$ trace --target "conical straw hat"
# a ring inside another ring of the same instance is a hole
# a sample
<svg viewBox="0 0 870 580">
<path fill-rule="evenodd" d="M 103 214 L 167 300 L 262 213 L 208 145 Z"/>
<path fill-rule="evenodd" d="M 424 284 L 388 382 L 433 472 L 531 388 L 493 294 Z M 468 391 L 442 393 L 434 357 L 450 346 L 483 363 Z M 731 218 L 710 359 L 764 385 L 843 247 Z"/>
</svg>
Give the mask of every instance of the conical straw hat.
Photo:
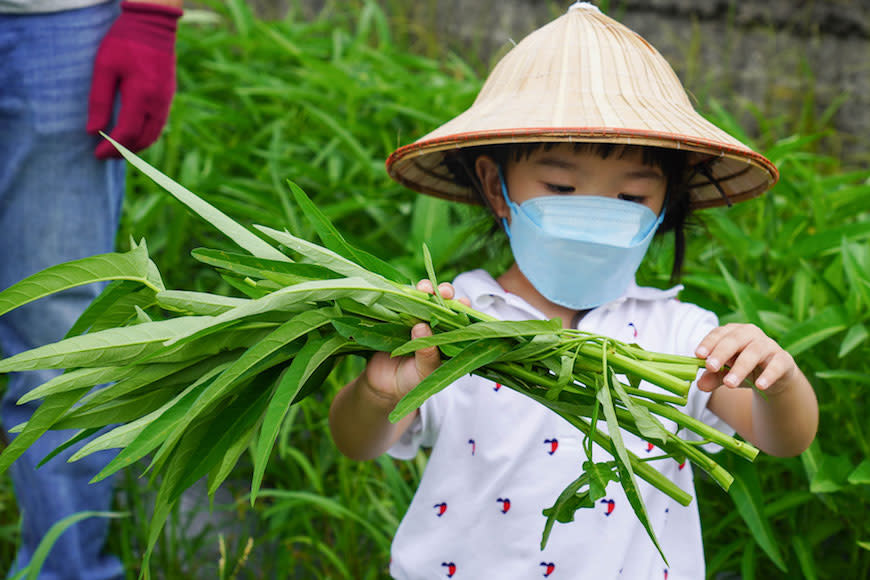
<svg viewBox="0 0 870 580">
<path fill-rule="evenodd" d="M 662 147 L 689 151 L 691 207 L 698 209 L 739 202 L 764 193 L 779 179 L 775 165 L 696 113 L 676 74 L 662 56 L 638 34 L 605 15 L 589 3 L 577 2 L 562 16 L 530 34 L 499 61 L 469 109 L 412 144 L 400 148 L 387 159 L 387 171 L 397 181 L 414 190 L 452 200 L 478 203 L 470 187 L 458 183 L 444 161 L 446 153 L 473 146 L 523 142 L 603 142 Z"/>
</svg>

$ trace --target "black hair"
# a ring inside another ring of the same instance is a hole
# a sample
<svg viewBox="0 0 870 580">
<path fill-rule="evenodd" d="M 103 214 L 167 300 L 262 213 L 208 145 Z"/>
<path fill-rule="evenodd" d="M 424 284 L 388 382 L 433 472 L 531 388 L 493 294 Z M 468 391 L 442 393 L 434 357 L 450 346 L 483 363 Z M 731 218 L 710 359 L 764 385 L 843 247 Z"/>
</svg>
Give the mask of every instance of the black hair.
<svg viewBox="0 0 870 580">
<path fill-rule="evenodd" d="M 643 164 L 661 169 L 667 181 L 665 216 L 655 235 L 659 236 L 674 231 L 674 258 L 670 281 L 674 283 L 680 279 L 685 256 L 685 228 L 691 213 L 687 181 L 687 156 L 685 152 L 675 149 L 614 143 L 572 143 L 575 152 L 596 154 L 603 159 L 613 156 L 622 157 L 636 151 L 641 151 Z M 467 148 L 450 152 L 444 160 L 457 183 L 473 189 L 478 204 L 489 207 L 482 192 L 474 170 L 476 159 L 482 155 L 489 156 L 502 167 L 507 167 L 509 163 L 527 158 L 538 149 L 549 150 L 565 142 L 532 142 L 522 143 L 487 145 Z M 497 220 L 490 232 L 500 231 L 501 227 Z"/>
</svg>

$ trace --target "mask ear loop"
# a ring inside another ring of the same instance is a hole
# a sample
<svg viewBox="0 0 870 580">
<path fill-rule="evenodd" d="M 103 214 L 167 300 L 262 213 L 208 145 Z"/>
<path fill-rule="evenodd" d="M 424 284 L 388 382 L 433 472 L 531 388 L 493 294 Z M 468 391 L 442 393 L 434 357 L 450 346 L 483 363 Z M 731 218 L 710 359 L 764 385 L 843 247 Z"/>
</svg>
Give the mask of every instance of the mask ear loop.
<svg viewBox="0 0 870 580">
<path fill-rule="evenodd" d="M 515 213 L 519 211 L 518 206 L 509 198 L 503 172 L 501 167 L 499 164 L 497 167 L 500 183 L 502 195 L 510 210 L 514 211 Z M 503 227 L 509 239 L 511 239 L 511 233 L 507 219 L 503 217 L 501 220 Z"/>
</svg>

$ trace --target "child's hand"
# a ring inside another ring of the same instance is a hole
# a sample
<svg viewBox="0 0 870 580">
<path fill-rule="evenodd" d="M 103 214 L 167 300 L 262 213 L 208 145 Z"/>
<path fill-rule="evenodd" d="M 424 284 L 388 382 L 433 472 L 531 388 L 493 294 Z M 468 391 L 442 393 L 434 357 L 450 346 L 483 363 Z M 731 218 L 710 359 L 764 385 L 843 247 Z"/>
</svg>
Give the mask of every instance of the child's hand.
<svg viewBox="0 0 870 580">
<path fill-rule="evenodd" d="M 372 394 L 384 400 L 386 406 L 392 408 L 404 396 L 440 365 L 440 355 L 436 346 L 419 349 L 412 355 L 400 357 L 390 357 L 389 353 L 381 352 L 376 353 L 369 362 L 363 376 Z M 433 333 L 427 323 L 419 323 L 412 328 L 410 336 L 414 339 L 429 336 Z M 444 299 L 452 299 L 455 295 L 454 287 L 448 283 L 441 283 L 437 288 Z M 418 290 L 434 294 L 434 290 L 429 280 L 421 280 L 416 286 Z M 469 300 L 462 298 L 460 302 L 470 306 Z"/>
<path fill-rule="evenodd" d="M 727 324 L 712 331 L 704 338 L 695 351 L 696 356 L 706 360 L 706 369 L 697 382 L 699 388 L 704 391 L 711 391 L 723 385 L 732 388 L 739 387 L 748 377 L 758 389 L 774 394 L 784 387 L 799 371 L 791 355 L 770 338 L 757 326 L 750 324 Z"/>
</svg>

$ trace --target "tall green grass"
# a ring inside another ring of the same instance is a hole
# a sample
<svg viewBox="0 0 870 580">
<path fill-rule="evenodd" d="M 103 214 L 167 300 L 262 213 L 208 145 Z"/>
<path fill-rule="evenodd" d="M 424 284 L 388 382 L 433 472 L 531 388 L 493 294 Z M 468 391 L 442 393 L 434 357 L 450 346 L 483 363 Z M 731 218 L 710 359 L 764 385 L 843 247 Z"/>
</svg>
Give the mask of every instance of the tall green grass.
<svg viewBox="0 0 870 580">
<path fill-rule="evenodd" d="M 288 228 L 305 238 L 314 234 L 292 205 L 285 179 L 297 181 L 353 244 L 386 258 L 414 279 L 426 276 L 418 252 L 425 240 L 443 278 L 480 265 L 498 271 L 508 259 L 502 239 L 485 235 L 489 224 L 473 211 L 405 191 L 387 178 L 382 162 L 396 146 L 412 141 L 470 104 L 482 80 L 468 61 L 431 50 L 425 58 L 419 39 L 412 53 L 383 11 L 370 2 L 330 3 L 318 19 L 308 21 L 295 16 L 269 23 L 256 19 L 244 2 L 210 3 L 216 17 L 198 13 L 181 27 L 179 39 L 179 90 L 166 133 L 145 159 L 240 221 Z M 704 211 L 690 235 L 683 299 L 716 311 L 723 321 L 755 322 L 790 350 L 817 389 L 822 408 L 818 440 L 802 457 L 786 460 L 759 457 L 753 469 L 727 465 L 739 478 L 732 499 L 703 477 L 697 479 L 709 574 L 736 573 L 746 578 L 870 578 L 867 395 L 870 378 L 870 255 L 870 171 L 850 171 L 817 149 L 817 135 L 789 135 L 790 122 L 764 110 L 760 134 L 746 137 L 733 117 L 709 100 L 703 107 L 718 124 L 757 146 L 780 167 L 783 179 L 766 197 L 728 209 Z M 152 562 L 165 578 L 384 578 L 392 535 L 412 496 L 425 463 L 423 454 L 412 462 L 350 462 L 334 449 L 325 424 L 329 398 L 312 398 L 290 412 L 265 475 L 261 499 L 252 508 L 246 496 L 251 464 L 242 464 L 215 503 L 213 516 L 194 492 L 187 504 L 201 503 L 175 513 Z M 232 292 L 210 269 L 190 270 L 188 252 L 198 246 L 221 247 L 222 239 L 137 173 L 131 170 L 121 239 L 145 237 L 169 287 Z M 149 499 L 131 470 L 121 483 L 118 507 L 132 516 L 114 522 L 111 549 L 121 554 L 133 579 L 147 538 Z M 0 495 L 0 570 L 12 560 L 16 516 L 7 480 L 1 480 Z M 640 275 L 641 282 L 665 287 L 670 271 L 668 240 L 655 246 Z M 362 360 L 348 360 L 329 378 L 332 393 L 362 369 Z"/>
</svg>

